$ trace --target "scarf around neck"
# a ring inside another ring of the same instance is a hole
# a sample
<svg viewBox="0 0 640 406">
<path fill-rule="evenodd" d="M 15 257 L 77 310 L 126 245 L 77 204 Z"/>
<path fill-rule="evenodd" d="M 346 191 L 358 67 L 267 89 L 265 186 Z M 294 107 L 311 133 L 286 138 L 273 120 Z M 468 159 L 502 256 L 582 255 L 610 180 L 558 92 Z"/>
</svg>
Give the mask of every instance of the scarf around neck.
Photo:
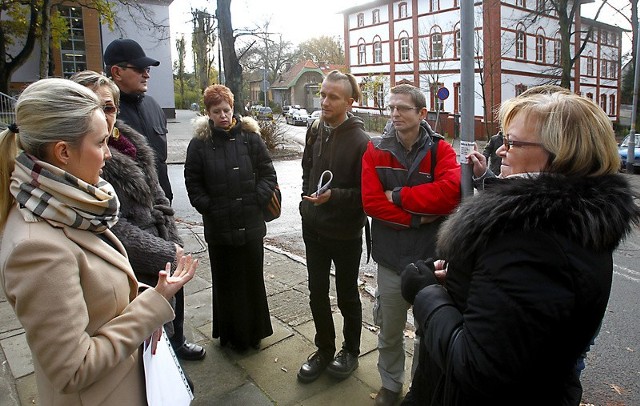
<svg viewBox="0 0 640 406">
<path fill-rule="evenodd" d="M 55 225 L 65 225 L 73 228 L 100 233 L 111 227 L 118 221 L 119 203 L 117 196 L 111 184 L 101 178 L 96 186 L 89 184 L 58 167 L 39 160 L 23 151 L 16 157 L 15 168 L 11 176 L 10 191 L 18 203 L 20 212 L 26 222 L 36 222 L 43 219 Z"/>
</svg>

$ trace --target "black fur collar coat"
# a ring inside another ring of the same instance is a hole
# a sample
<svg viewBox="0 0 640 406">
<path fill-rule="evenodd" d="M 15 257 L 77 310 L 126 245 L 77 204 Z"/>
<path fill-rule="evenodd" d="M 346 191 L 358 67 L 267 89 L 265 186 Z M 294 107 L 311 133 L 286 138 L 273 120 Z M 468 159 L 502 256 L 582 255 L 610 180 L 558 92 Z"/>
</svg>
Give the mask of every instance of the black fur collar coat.
<svg viewBox="0 0 640 406">
<path fill-rule="evenodd" d="M 415 299 L 414 316 L 423 336 L 418 369 L 411 391 L 418 404 L 493 405 L 579 405 L 581 389 L 575 370 L 576 361 L 596 334 L 607 306 L 613 273 L 612 251 L 640 220 L 640 212 L 624 176 L 617 175 L 583 178 L 570 178 L 558 175 L 542 175 L 537 178 L 504 179 L 467 201 L 441 227 L 438 243 L 439 257 L 450 261 L 445 286 L 431 285 L 421 290 Z"/>
<path fill-rule="evenodd" d="M 175 223 L 174 212 L 159 183 L 155 163 L 155 153 L 148 143 L 145 137 L 118 119 L 116 126 L 119 130 L 136 148 L 136 157 L 134 158 L 110 147 L 112 158 L 106 161 L 103 170 L 102 177 L 113 185 L 121 204 L 119 220 L 112 230 L 126 248 L 132 267 L 139 280 L 152 286 L 156 285 L 158 272 L 164 269 L 167 262 L 174 263 L 176 259 L 176 244 L 183 245 Z"/>
</svg>

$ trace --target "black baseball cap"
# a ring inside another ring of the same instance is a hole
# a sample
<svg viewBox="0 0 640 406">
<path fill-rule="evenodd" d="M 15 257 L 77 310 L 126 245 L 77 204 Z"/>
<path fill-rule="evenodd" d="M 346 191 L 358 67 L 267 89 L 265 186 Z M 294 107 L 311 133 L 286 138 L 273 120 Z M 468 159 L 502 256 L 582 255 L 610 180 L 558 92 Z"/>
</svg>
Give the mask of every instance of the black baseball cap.
<svg viewBox="0 0 640 406">
<path fill-rule="evenodd" d="M 158 66 L 160 62 L 147 56 L 140 45 L 135 41 L 131 39 L 117 39 L 110 43 L 107 47 L 104 54 L 104 62 L 106 66 L 112 66 L 121 63 L 127 63 L 138 68 L 144 68 L 150 66 Z"/>
</svg>

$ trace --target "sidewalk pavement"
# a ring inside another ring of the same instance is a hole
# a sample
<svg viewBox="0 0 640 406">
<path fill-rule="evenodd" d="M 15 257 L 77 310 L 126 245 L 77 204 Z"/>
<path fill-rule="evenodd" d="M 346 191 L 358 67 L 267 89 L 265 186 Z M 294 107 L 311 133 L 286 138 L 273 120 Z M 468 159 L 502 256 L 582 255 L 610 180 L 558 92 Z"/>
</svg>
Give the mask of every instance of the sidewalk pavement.
<svg viewBox="0 0 640 406">
<path fill-rule="evenodd" d="M 211 279 L 209 259 L 205 246 L 202 227 L 179 223 L 179 231 L 185 242 L 185 251 L 193 253 L 201 261 L 196 276 L 185 288 L 185 333 L 188 339 L 206 347 L 207 355 L 203 361 L 183 362 L 183 366 L 195 384 L 195 398 L 192 405 L 353 405 L 371 405 L 376 392 L 381 385 L 377 369 L 376 330 L 372 321 L 372 301 L 363 294 L 363 320 L 362 342 L 359 368 L 347 379 L 338 381 L 325 374 L 315 382 L 308 384 L 297 383 L 296 374 L 299 367 L 315 349 L 313 339 L 315 331 L 308 303 L 307 274 L 304 260 L 273 247 L 265 247 L 265 263 L 264 272 L 274 334 L 262 341 L 260 349 L 240 354 L 219 345 L 219 340 L 211 338 Z M 0 295 L 0 406 L 39 405 L 33 366 L 24 333 L 5 297 Z M 336 346 L 341 347 L 342 319 L 337 308 L 335 291 L 332 287 L 331 300 L 334 311 L 337 335 Z M 412 338 L 407 338 L 407 350 L 413 349 Z M 411 362 L 411 354 L 407 353 L 407 367 Z"/>
</svg>

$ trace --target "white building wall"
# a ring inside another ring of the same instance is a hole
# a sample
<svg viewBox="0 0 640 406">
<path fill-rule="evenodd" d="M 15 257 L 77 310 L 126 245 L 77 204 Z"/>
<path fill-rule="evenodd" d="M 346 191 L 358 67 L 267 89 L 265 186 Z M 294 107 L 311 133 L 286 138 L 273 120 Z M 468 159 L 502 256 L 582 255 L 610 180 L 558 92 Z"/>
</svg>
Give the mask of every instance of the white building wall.
<svg viewBox="0 0 640 406">
<path fill-rule="evenodd" d="M 134 14 L 133 19 L 120 7 L 116 7 L 116 13 L 123 16 L 120 21 L 122 25 L 122 32 L 117 31 L 111 32 L 104 24 L 101 31 L 103 50 L 114 40 L 120 38 L 128 38 L 133 39 L 141 45 L 147 56 L 160 61 L 160 66 L 151 68 L 148 90 L 147 94 L 153 97 L 163 109 L 175 109 L 174 88 L 171 53 L 170 28 L 165 32 L 151 29 L 145 24 L 138 24 L 144 17 Z M 170 26 L 168 6 L 151 4 L 146 4 L 145 7 L 150 13 L 158 24 Z"/>
</svg>

